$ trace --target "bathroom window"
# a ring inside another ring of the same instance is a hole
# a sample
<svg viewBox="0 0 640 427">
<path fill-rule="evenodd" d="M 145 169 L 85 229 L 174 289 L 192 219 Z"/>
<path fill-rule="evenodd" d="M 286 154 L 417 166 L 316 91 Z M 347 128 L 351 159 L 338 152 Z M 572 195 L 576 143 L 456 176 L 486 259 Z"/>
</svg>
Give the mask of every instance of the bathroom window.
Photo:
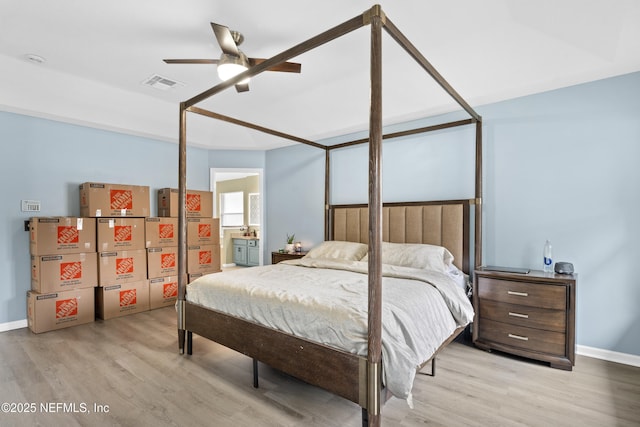
<svg viewBox="0 0 640 427">
<path fill-rule="evenodd" d="M 248 193 L 249 207 L 249 220 L 248 224 L 251 226 L 260 226 L 260 193 Z"/>
<path fill-rule="evenodd" d="M 244 225 L 244 192 L 229 192 L 220 194 L 221 220 L 221 227 L 240 227 Z"/>
</svg>

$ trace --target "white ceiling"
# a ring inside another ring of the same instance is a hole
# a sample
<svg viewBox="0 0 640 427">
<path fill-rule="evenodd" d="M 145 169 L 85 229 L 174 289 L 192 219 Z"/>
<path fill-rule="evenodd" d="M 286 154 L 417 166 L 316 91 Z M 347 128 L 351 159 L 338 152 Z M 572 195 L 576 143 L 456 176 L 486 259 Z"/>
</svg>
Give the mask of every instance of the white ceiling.
<svg viewBox="0 0 640 427">
<path fill-rule="evenodd" d="M 179 104 L 219 83 L 214 65 L 167 65 L 162 58 L 219 58 L 220 51 L 209 24 L 214 21 L 244 33 L 243 50 L 248 56 L 267 58 L 368 10 L 374 1 L 325 0 L 313 2 L 294 0 L 245 0 L 236 2 L 217 0 L 115 0 L 105 1 L 67 0 L 0 0 L 0 109 L 158 139 L 177 142 Z M 640 70 L 640 2 L 635 0 L 548 0 L 526 1 L 492 0 L 399 0 L 381 1 L 382 9 L 390 19 L 472 106 L 493 102 Z M 199 106 L 291 134 L 314 140 L 365 129 L 368 121 L 368 81 L 369 26 L 294 59 L 302 64 L 302 74 L 266 72 L 253 78 L 248 94 L 227 90 Z M 383 39 L 384 115 L 388 124 L 450 111 L 457 108 L 386 34 Z M 271 136 L 190 114 L 187 127 L 189 145 L 222 149 L 270 149 L 291 143 Z M 165 92 L 140 84 L 154 73 L 185 84 Z M 24 58 L 29 53 L 47 59 L 39 65 Z"/>
</svg>

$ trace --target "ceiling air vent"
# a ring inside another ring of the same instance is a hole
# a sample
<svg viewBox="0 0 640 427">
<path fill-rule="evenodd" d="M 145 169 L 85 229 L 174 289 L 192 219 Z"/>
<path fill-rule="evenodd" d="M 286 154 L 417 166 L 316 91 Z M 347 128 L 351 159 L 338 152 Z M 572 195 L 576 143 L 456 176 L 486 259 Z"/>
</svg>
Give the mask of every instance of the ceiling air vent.
<svg viewBox="0 0 640 427">
<path fill-rule="evenodd" d="M 178 86 L 184 86 L 184 84 L 180 82 L 155 74 L 142 82 L 143 86 L 144 85 L 150 86 L 157 89 L 165 91 Z"/>
</svg>

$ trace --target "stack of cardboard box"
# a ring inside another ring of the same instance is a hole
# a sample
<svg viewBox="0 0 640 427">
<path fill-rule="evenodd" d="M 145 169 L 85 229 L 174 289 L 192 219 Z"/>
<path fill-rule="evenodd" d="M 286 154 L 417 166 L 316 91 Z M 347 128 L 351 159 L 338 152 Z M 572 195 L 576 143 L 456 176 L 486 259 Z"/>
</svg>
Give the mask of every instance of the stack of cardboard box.
<svg viewBox="0 0 640 427">
<path fill-rule="evenodd" d="M 95 297 L 96 316 L 104 320 L 149 310 L 149 284 L 147 276 L 147 259 L 145 247 L 145 218 L 149 216 L 150 210 L 149 186 L 142 186 L 96 183 L 85 183 L 80 186 L 80 207 L 81 215 L 96 218 L 96 241 L 98 265 L 98 286 Z"/>
<path fill-rule="evenodd" d="M 178 293 L 178 271 L 177 267 L 178 251 L 178 218 L 149 217 L 145 219 L 146 245 L 148 264 L 149 289 L 150 297 L 150 310 L 175 304 Z"/>
<path fill-rule="evenodd" d="M 213 193 L 208 191 L 187 190 L 186 199 L 187 234 L 187 267 L 188 281 L 205 274 L 221 271 L 219 219 L 213 217 Z M 178 189 L 164 188 L 159 190 L 157 196 L 158 216 L 164 218 L 178 218 Z"/>
<path fill-rule="evenodd" d="M 88 182 L 80 185 L 80 217 L 33 217 L 30 222 L 30 246 L 32 265 L 32 290 L 27 293 L 29 328 L 37 333 L 94 321 L 96 316 L 104 320 L 175 304 L 178 292 L 178 190 L 166 188 L 158 191 L 158 217 L 150 217 L 149 187 Z M 187 190 L 187 272 L 189 281 L 204 274 L 220 271 L 220 249 L 219 220 L 213 217 L 213 192 Z"/>
<path fill-rule="evenodd" d="M 97 285 L 96 222 L 94 218 L 67 217 L 34 217 L 30 220 L 31 286 L 31 290 L 27 294 L 27 309 L 28 325 L 34 334 L 91 322 L 95 320 L 94 297 L 94 289 Z"/>
</svg>

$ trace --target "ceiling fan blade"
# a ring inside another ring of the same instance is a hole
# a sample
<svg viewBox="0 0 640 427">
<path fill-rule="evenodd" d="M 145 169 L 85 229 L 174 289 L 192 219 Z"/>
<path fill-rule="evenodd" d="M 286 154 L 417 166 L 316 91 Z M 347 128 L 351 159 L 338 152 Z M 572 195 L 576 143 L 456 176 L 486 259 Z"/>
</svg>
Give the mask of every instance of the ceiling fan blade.
<svg viewBox="0 0 640 427">
<path fill-rule="evenodd" d="M 218 24 L 211 22 L 211 26 L 214 32 L 216 38 L 223 52 L 230 55 L 239 56 L 239 52 L 236 43 L 233 38 L 232 34 L 228 27 Z"/>
<path fill-rule="evenodd" d="M 247 83 L 243 83 L 245 84 L 239 84 L 235 85 L 236 90 L 238 93 L 245 92 L 249 91 L 249 84 Z"/>
<path fill-rule="evenodd" d="M 217 59 L 163 59 L 164 62 L 168 64 L 216 64 L 220 61 Z"/>
<path fill-rule="evenodd" d="M 301 73 L 301 64 L 297 63 L 288 62 L 284 62 L 277 65 L 275 65 L 267 69 L 267 71 L 289 72 L 296 73 Z M 256 65 L 266 61 L 266 59 L 260 58 L 248 58 L 250 66 Z"/>
</svg>

